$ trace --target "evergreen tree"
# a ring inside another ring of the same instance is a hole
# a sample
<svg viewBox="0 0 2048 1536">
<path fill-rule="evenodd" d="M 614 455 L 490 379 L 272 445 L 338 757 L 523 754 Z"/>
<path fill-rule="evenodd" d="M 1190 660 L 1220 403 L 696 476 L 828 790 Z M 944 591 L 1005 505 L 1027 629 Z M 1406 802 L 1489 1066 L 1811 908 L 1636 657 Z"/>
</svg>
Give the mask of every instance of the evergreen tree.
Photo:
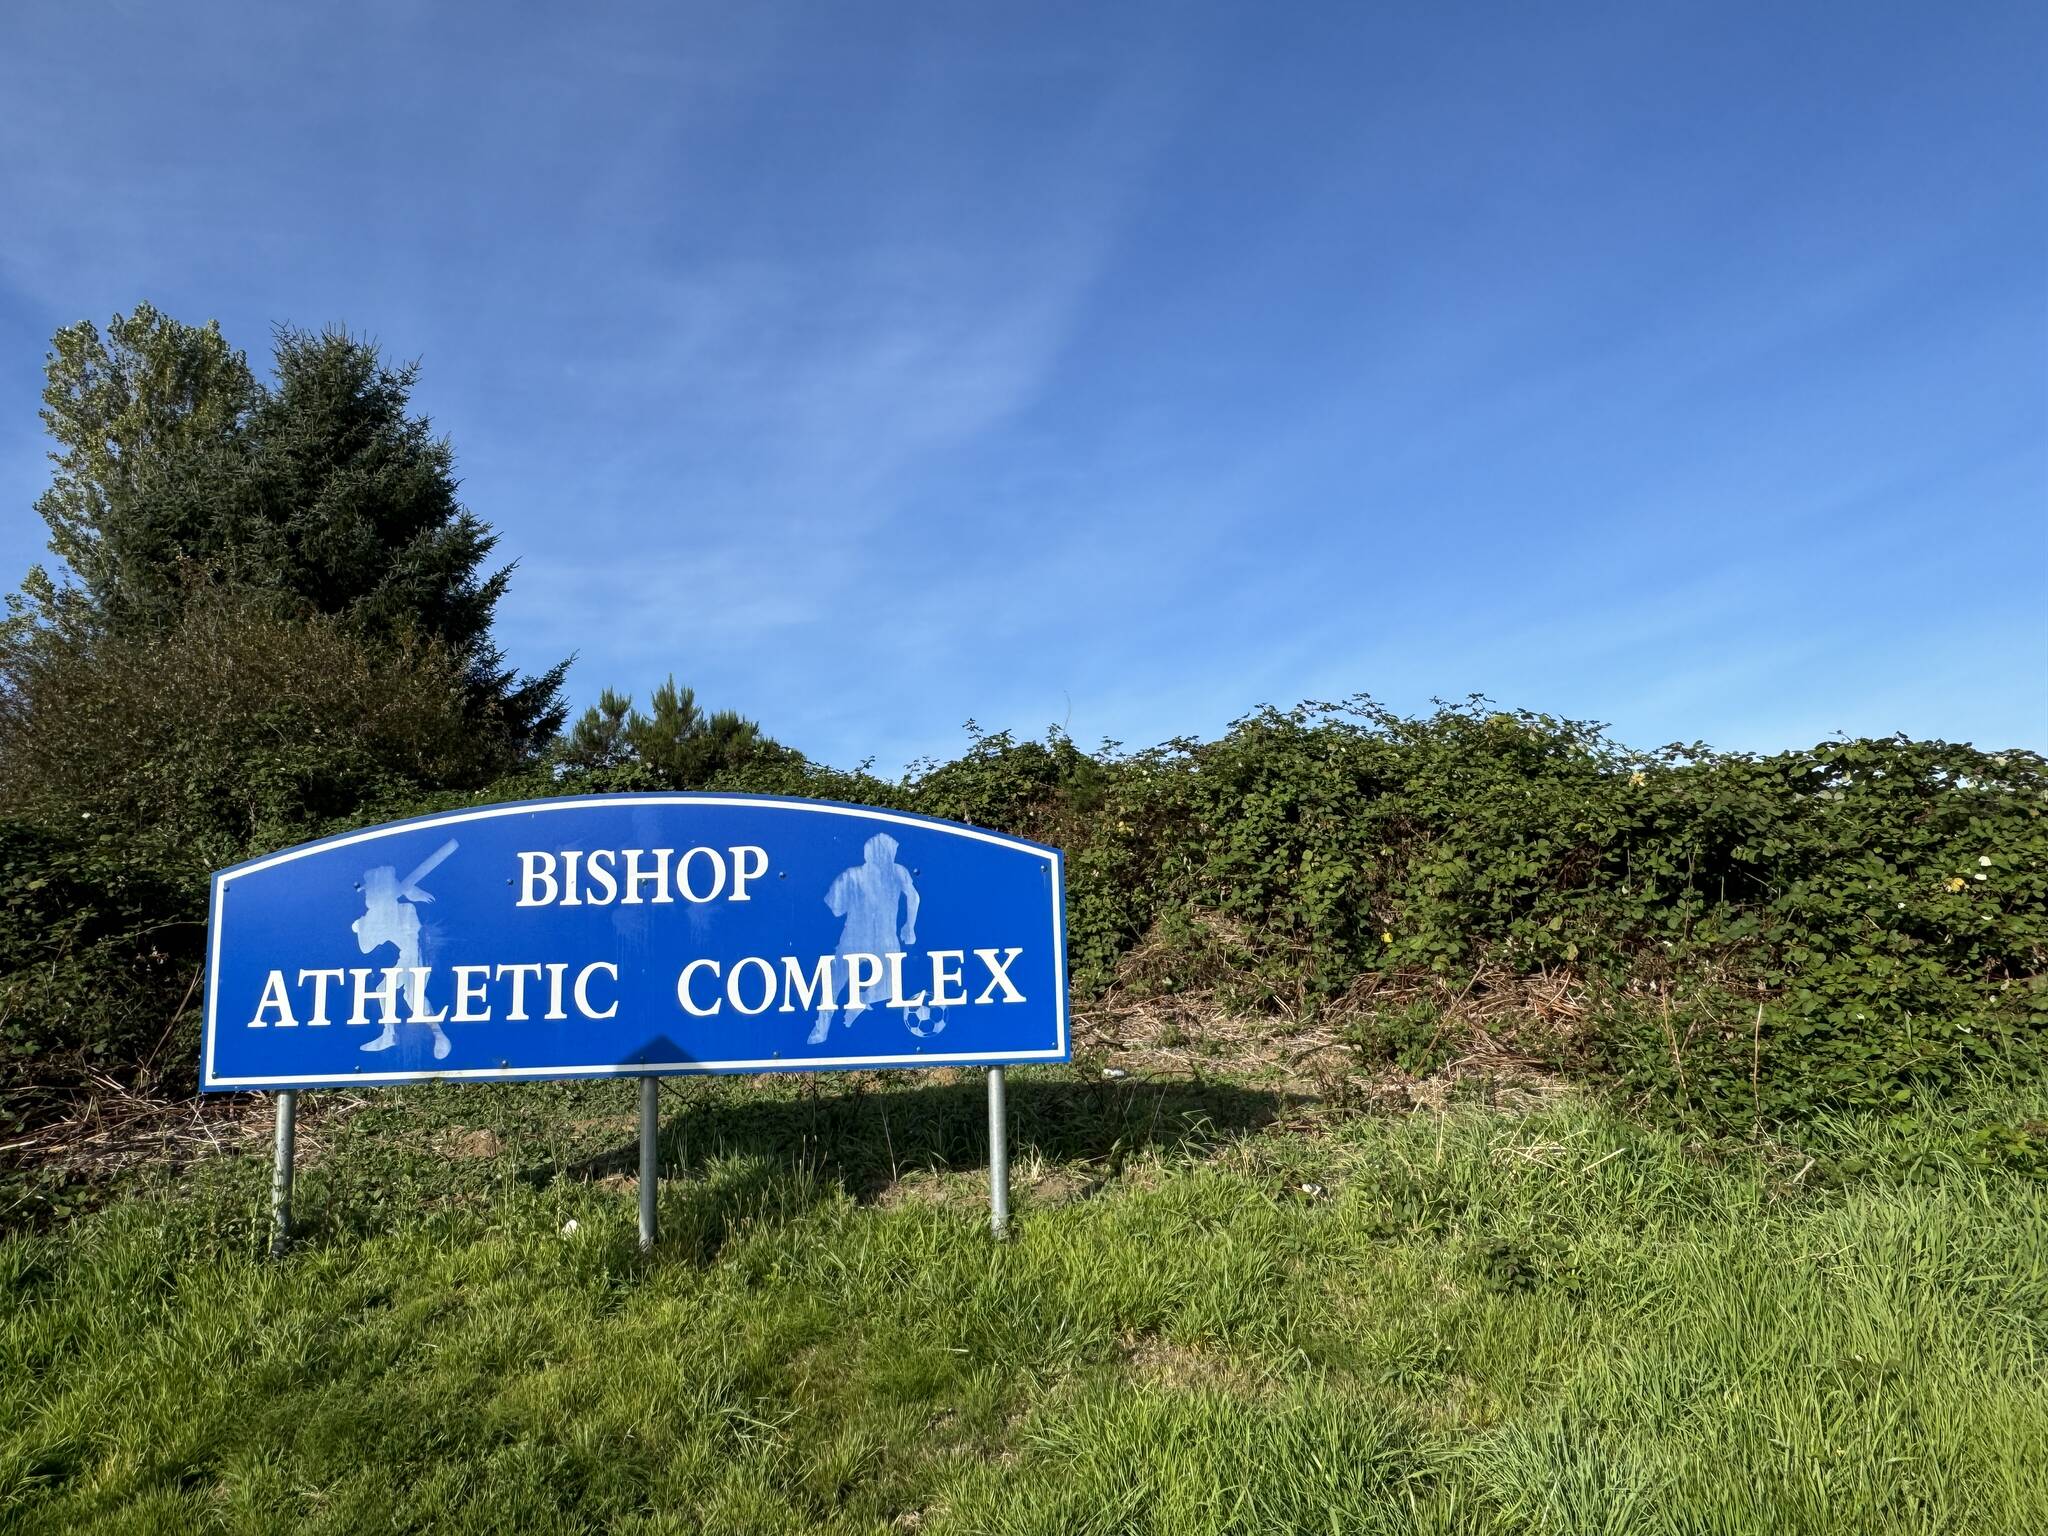
<svg viewBox="0 0 2048 1536">
<path fill-rule="evenodd" d="M 598 703 L 585 711 L 562 749 L 562 761 L 577 769 L 602 769 L 638 763 L 671 788 L 700 788 L 719 774 L 791 752 L 765 735 L 757 723 L 730 709 L 707 714 L 698 706 L 692 688 L 678 687 L 672 675 L 650 696 L 651 715 L 634 709 L 632 698 L 604 689 Z"/>
<path fill-rule="evenodd" d="M 127 316 L 115 315 L 104 336 L 88 321 L 57 331 L 46 364 L 43 421 L 57 444 L 52 483 L 35 504 L 50 530 L 49 548 L 69 571 L 75 585 L 61 588 L 38 568 L 26 588 L 46 616 L 61 610 L 119 629 L 164 619 L 195 565 L 220 570 L 230 564 L 231 527 L 243 498 L 248 417 L 263 394 L 242 353 L 229 347 L 216 324 L 185 326 L 144 303 Z"/>
<path fill-rule="evenodd" d="M 536 677 L 517 677 L 491 638 L 492 619 L 512 569 L 485 570 L 496 535 L 459 501 L 451 446 L 408 408 L 418 366 L 386 367 L 374 345 L 337 330 L 276 332 L 274 385 L 261 386 L 214 326 L 187 327 L 144 305 L 112 321 L 104 338 L 89 321 L 58 332 L 47 365 L 44 419 L 59 446 L 53 485 L 37 503 L 74 585 L 63 587 L 36 571 L 26 586 L 32 613 L 43 622 L 71 622 L 120 633 L 171 623 L 195 586 L 230 586 L 273 597 L 283 613 L 329 614 L 374 643 L 442 645 L 464 676 L 468 713 L 524 752 L 544 744 L 561 725 L 563 663 Z"/>
<path fill-rule="evenodd" d="M 590 707 L 577 722 L 562 750 L 562 760 L 576 769 L 599 770 L 621 766 L 633 760 L 628 731 L 629 722 L 639 717 L 632 713 L 632 699 L 605 687 L 597 704 Z"/>
</svg>

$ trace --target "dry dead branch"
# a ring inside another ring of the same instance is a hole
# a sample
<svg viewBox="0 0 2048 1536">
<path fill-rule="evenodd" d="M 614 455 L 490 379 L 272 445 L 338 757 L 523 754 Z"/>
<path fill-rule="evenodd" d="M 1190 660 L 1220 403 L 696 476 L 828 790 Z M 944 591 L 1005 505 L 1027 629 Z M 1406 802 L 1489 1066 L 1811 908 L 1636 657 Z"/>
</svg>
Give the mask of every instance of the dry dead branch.
<svg viewBox="0 0 2048 1536">
<path fill-rule="evenodd" d="M 1546 1063 L 1573 1046 L 1591 1009 L 1584 980 L 1565 969 L 1518 975 L 1500 967 L 1482 967 L 1456 987 L 1429 973 L 1365 972 L 1342 995 L 1313 1006 L 1278 998 L 1257 1012 L 1229 1005 L 1227 997 L 1257 994 L 1255 978 L 1233 971 L 1225 957 L 1245 939 L 1236 926 L 1219 917 L 1197 919 L 1210 942 L 1193 958 L 1155 934 L 1131 951 L 1108 992 L 1074 1014 L 1076 1048 L 1125 1071 L 1165 1074 L 1226 1074 L 1265 1080 L 1325 1097 L 1396 1107 L 1441 1108 L 1461 1086 L 1481 1081 L 1497 1105 L 1512 1109 L 1535 1107 L 1564 1090 Z M 1423 1003 L 1438 1014 L 1432 1048 L 1448 1045 L 1458 1053 L 1449 1063 L 1423 1077 L 1391 1068 L 1367 1069 L 1357 1048 L 1374 1016 L 1399 1014 Z"/>
<path fill-rule="evenodd" d="M 269 1095 L 203 1095 L 181 1099 L 163 1099 L 134 1091 L 110 1077 L 95 1074 L 72 1114 L 51 1120 L 0 1145 L 0 1161 L 55 1173 L 101 1178 L 141 1165 L 176 1169 L 212 1155 L 265 1150 L 273 1128 L 274 1105 Z M 318 1156 L 324 1134 L 370 1102 L 359 1094 L 329 1093 L 302 1100 L 297 1130 L 301 1157 Z"/>
</svg>

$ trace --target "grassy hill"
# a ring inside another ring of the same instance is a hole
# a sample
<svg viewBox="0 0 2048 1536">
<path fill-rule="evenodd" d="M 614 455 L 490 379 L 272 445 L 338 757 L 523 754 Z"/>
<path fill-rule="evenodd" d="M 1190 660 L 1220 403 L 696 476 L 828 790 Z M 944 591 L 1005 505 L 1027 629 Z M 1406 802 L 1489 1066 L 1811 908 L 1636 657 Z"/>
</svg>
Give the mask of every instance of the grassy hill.
<svg viewBox="0 0 2048 1536">
<path fill-rule="evenodd" d="M 1102 1074 L 1096 1063 L 1015 1074 L 1017 1221 L 1008 1244 L 987 1234 L 978 1074 L 675 1082 L 664 1091 L 662 1244 L 649 1259 L 635 1250 L 631 1084 L 436 1088 L 308 1097 L 296 1245 L 283 1263 L 262 1262 L 268 1170 L 262 1105 L 223 1106 L 159 1144 L 207 1149 L 180 1169 L 146 1160 L 96 1213 L 0 1239 L 0 1527 L 25 1531 L 1264 1532 L 2017 1532 L 2048 1525 L 2048 1187 L 2001 1147 L 2048 1116 L 2041 1083 L 1985 1084 L 1910 1118 L 1854 1113 L 1814 1121 L 1799 1145 L 1688 1140 L 1543 1078 L 1446 1079 L 1407 1112 L 1346 1109 L 1263 1079 Z"/>
<path fill-rule="evenodd" d="M 2014 1532 L 2048 1530 L 2048 775 L 2039 755 L 1907 741 L 1836 742 L 1770 757 L 1617 747 L 1594 726 L 1468 704 L 1413 721 L 1362 702 L 1253 715 L 1221 739 L 1130 754 L 990 737 L 895 784 L 777 754 L 723 772 L 714 785 L 889 804 L 1038 837 L 1066 848 L 1078 1061 L 1014 1081 L 1015 1240 L 986 1232 L 982 1084 L 975 1074 L 696 1081 L 667 1087 L 660 1248 L 636 1251 L 632 1086 L 616 1083 L 310 1094 L 303 1120 L 298 1244 L 266 1263 L 269 1106 L 256 1098 L 192 1102 L 205 868 L 232 855 L 402 814 L 547 792 L 676 788 L 645 762 L 538 769 L 484 786 L 378 789 L 323 813 L 282 773 L 281 808 L 229 825 L 204 784 L 164 811 L 153 751 L 0 820 L 0 1528 L 52 1531 L 1368 1532 Z M 120 833 L 149 812 L 160 848 L 144 860 Z"/>
<path fill-rule="evenodd" d="M 1619 744 L 1599 725 L 1468 699 L 1409 718 L 1362 696 L 1248 714 L 1217 739 L 1126 750 L 987 734 L 894 780 L 818 765 L 670 680 L 643 715 L 610 689 L 564 738 L 561 667 L 518 678 L 493 638 L 495 533 L 460 503 L 451 446 L 409 404 L 415 373 L 341 331 L 278 331 L 272 387 L 221 336 L 147 307 L 59 332 L 48 360 L 52 554 L 0 611 L 0 1531 L 649 1532 L 2042 1532 L 2048 1513 L 2048 757 L 1896 736 L 1762 754 Z M 267 1262 L 268 1103 L 192 1099 L 205 994 L 208 872 L 285 846 L 404 816 L 545 795 L 704 789 L 831 797 L 964 821 L 1060 845 L 1079 1060 L 1014 1083 L 1018 1216 L 1010 1243 L 986 1231 L 981 1080 L 970 1074 L 692 1082 L 667 1089 L 661 1245 L 639 1253 L 630 1084 L 313 1093 L 305 1106 L 298 1243 Z"/>
</svg>

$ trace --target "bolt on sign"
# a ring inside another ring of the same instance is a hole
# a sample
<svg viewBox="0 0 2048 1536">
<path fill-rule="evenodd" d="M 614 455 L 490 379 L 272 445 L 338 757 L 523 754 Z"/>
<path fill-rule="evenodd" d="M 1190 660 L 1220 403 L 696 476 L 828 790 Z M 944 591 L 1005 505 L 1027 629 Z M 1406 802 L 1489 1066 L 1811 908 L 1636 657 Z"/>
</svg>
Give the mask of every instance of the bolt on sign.
<svg viewBox="0 0 2048 1536">
<path fill-rule="evenodd" d="M 1068 1060 L 1061 854 L 1056 849 L 962 825 L 855 806 L 764 797 L 683 794 L 569 798 L 493 806 L 366 829 L 245 862 L 213 876 L 203 1080 L 208 1090 L 315 1088 L 346 1084 L 1006 1063 Z"/>
</svg>

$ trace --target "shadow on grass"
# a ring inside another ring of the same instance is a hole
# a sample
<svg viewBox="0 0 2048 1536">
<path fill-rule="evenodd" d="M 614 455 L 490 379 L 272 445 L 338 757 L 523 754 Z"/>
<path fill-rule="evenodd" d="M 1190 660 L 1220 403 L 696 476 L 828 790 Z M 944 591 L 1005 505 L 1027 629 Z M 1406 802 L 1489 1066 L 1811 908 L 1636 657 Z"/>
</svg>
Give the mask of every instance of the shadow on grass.
<svg viewBox="0 0 2048 1536">
<path fill-rule="evenodd" d="M 981 1171 L 988 1157 L 986 1079 L 977 1071 L 948 1082 L 895 1078 L 844 1083 L 804 1078 L 794 1096 L 773 1098 L 698 1082 L 673 1086 L 664 1094 L 659 1149 L 663 1173 L 693 1176 L 662 1198 L 660 1249 L 708 1263 L 743 1224 L 790 1219 L 839 1190 L 872 1204 L 909 1172 Z M 1197 1158 L 1217 1143 L 1271 1124 L 1298 1102 L 1286 1095 L 1220 1082 L 1013 1078 L 1007 1093 L 1012 1172 L 1037 1162 L 1052 1165 L 1074 1181 L 1069 1193 L 1083 1199 L 1117 1179 L 1127 1158 L 1142 1152 Z M 596 1179 L 637 1173 L 638 1143 L 628 1142 L 561 1171 L 565 1177 Z"/>
<path fill-rule="evenodd" d="M 911 1072 L 784 1078 L 772 1084 L 742 1078 L 680 1078 L 663 1080 L 659 1145 L 661 1252 L 709 1262 L 741 1227 L 788 1221 L 841 1194 L 872 1204 L 912 1173 L 978 1172 L 988 1166 L 986 1080 L 981 1071 L 963 1071 L 949 1079 Z M 488 1207 L 514 1186 L 540 1193 L 561 1182 L 610 1184 L 629 1194 L 638 1174 L 638 1140 L 616 1096 L 596 1115 L 594 1103 L 567 1101 L 535 1116 L 530 1088 L 516 1095 L 456 1093 L 441 1102 L 416 1094 L 390 1106 L 410 1133 L 368 1119 L 347 1128 L 330 1152 L 305 1170 L 298 1202 L 300 1242 L 308 1245 L 370 1235 L 402 1223 L 450 1219 Z M 1304 1102 L 1298 1097 L 1228 1083 L 1196 1080 L 1103 1080 L 1032 1070 L 1010 1075 L 1008 1103 L 1013 1181 L 1021 1186 L 1036 1163 L 1051 1169 L 1064 1198 L 1085 1198 L 1113 1182 L 1132 1156 L 1200 1157 L 1217 1144 L 1270 1124 Z M 551 1140 L 542 1128 L 550 1112 L 571 1132 Z"/>
<path fill-rule="evenodd" d="M 986 1079 L 976 1071 L 951 1082 L 859 1081 L 844 1086 L 808 1078 L 793 1096 L 772 1098 L 694 1081 L 664 1085 L 659 1150 L 665 1173 L 734 1160 L 758 1163 L 783 1176 L 794 1168 L 870 1202 L 910 1171 L 976 1170 L 987 1165 Z M 1007 1093 L 1012 1166 L 1038 1161 L 1071 1168 L 1082 1179 L 1113 1179 L 1127 1157 L 1140 1152 L 1197 1156 L 1219 1141 L 1269 1125 L 1300 1101 L 1289 1096 L 1222 1082 L 1013 1078 Z M 559 1171 L 571 1179 L 599 1179 L 638 1172 L 638 1142 L 628 1140 Z"/>
</svg>

